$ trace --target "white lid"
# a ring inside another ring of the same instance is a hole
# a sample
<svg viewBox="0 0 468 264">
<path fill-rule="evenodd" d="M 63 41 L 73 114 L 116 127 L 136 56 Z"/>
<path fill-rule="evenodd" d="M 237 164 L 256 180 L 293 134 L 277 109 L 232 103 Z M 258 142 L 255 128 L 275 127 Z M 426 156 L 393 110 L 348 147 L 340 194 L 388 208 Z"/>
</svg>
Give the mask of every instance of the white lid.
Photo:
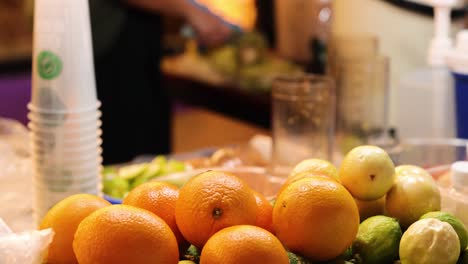
<svg viewBox="0 0 468 264">
<path fill-rule="evenodd" d="M 455 49 L 451 52 L 449 54 L 447 59 L 448 65 L 452 70 L 454 72 L 464 74 L 468 74 L 468 30 L 462 30 L 457 34 L 456 41 Z"/>
<path fill-rule="evenodd" d="M 452 184 L 455 189 L 464 190 L 468 190 L 468 161 L 459 161 L 452 164 L 451 169 Z"/>
</svg>

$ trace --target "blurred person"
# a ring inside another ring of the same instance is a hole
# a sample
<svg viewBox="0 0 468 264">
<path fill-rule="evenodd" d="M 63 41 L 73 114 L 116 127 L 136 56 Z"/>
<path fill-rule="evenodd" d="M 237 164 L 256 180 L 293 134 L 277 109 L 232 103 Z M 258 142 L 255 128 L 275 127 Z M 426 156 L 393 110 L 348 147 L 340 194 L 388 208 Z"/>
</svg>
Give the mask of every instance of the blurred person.
<svg viewBox="0 0 468 264">
<path fill-rule="evenodd" d="M 171 107 L 167 92 L 161 85 L 161 76 L 159 65 L 162 55 L 162 40 L 161 15 L 168 15 L 182 18 L 190 24 L 195 32 L 199 42 L 207 46 L 216 46 L 227 40 L 232 34 L 230 27 L 213 14 L 197 7 L 187 0 L 90 0 L 90 4 L 98 98 L 102 103 L 103 155 L 105 164 L 118 163 L 128 161 L 138 155 L 149 153 L 169 153 L 171 141 Z"/>
</svg>

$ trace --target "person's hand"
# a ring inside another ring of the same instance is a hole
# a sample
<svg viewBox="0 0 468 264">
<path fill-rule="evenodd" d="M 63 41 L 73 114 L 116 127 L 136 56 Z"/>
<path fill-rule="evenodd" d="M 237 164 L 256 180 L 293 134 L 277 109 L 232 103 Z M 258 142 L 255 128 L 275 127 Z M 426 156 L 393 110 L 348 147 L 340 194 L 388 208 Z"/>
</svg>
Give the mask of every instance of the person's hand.
<svg viewBox="0 0 468 264">
<path fill-rule="evenodd" d="M 202 44 L 209 47 L 212 47 L 220 45 L 227 41 L 233 34 L 233 30 L 225 23 L 219 18 L 207 11 L 194 7 L 190 12 L 188 16 L 188 21 L 195 31 L 197 40 Z"/>
</svg>

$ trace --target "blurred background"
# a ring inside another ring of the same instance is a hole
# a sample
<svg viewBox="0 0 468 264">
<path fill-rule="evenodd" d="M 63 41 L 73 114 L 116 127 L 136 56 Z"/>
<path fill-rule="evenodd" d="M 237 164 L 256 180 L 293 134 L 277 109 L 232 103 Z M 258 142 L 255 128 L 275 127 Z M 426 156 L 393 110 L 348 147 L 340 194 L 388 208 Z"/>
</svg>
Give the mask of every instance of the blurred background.
<svg viewBox="0 0 468 264">
<path fill-rule="evenodd" d="M 202 0 L 197 2 L 208 7 L 211 11 L 230 23 L 238 26 L 248 33 L 215 49 L 209 49 L 199 45 L 193 40 L 183 20 L 170 17 L 163 17 L 164 33 L 162 41 L 164 53 L 162 64 L 164 85 L 168 89 L 172 107 L 172 152 L 184 152 L 207 146 L 215 146 L 245 141 L 256 134 L 270 134 L 271 90 L 272 79 L 279 74 L 292 74 L 304 72 L 324 73 L 333 68 L 332 50 L 346 42 L 349 49 L 353 49 L 352 40 L 333 36 L 367 36 L 375 46 L 363 51 L 385 55 L 389 59 L 388 77 L 389 95 L 383 100 L 388 103 L 389 128 L 397 130 L 395 112 L 398 107 L 398 82 L 406 73 L 425 66 L 427 49 L 433 33 L 433 10 L 422 1 L 411 0 L 257 0 L 229 1 Z M 26 104 L 30 101 L 31 75 L 33 0 L 0 0 L 0 117 L 15 119 L 24 124 L 28 122 Z M 453 33 L 467 26 L 466 3 L 460 0 L 458 6 L 452 11 Z"/>
</svg>

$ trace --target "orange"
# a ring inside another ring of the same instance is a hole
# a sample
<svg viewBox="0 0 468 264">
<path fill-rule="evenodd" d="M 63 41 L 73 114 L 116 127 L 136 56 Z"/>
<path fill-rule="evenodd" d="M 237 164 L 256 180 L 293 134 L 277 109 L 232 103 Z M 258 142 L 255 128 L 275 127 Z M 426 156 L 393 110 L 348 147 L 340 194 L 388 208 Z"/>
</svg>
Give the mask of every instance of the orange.
<svg viewBox="0 0 468 264">
<path fill-rule="evenodd" d="M 47 263 L 54 264 L 64 263 L 69 264 L 78 263 L 72 248 L 73 239 L 78 226 L 83 219 L 98 209 L 112 205 L 108 202 L 100 197 L 88 194 L 79 194 L 70 196 L 61 201 L 51 208 L 43 219 L 38 229 L 43 229 L 52 228 L 55 233 L 53 240 L 49 248 L 47 259 Z"/>
<path fill-rule="evenodd" d="M 255 264 L 259 263 L 278 264 L 289 264 L 289 259 L 286 250 L 278 239 L 271 233 L 259 227 L 246 225 L 239 225 L 226 228 L 216 233 L 208 241 L 201 252 L 200 264 Z"/>
<path fill-rule="evenodd" d="M 339 181 L 334 178 L 332 178 L 326 175 L 316 173 L 307 171 L 299 173 L 289 176 L 279 190 L 277 196 L 290 184 L 299 180 L 310 177 L 324 177 L 325 179 L 329 179 L 337 182 Z"/>
<path fill-rule="evenodd" d="M 207 171 L 196 176 L 189 180 L 180 190 L 179 198 L 176 204 L 176 221 L 179 228 L 185 238 L 192 244 L 200 249 L 212 235 L 223 228 L 235 225 L 248 224 L 254 225 L 256 221 L 257 211 L 257 207 L 255 198 L 251 190 L 243 181 L 232 174 L 224 172 L 214 171 Z"/>
<path fill-rule="evenodd" d="M 149 211 L 131 206 L 125 205 L 114 205 L 96 211 L 83 220 L 77 229 L 73 243 L 73 249 L 80 264 L 144 264 L 148 263 L 169 264 L 177 264 L 179 256 L 177 241 L 169 226 L 159 217 Z"/>
<path fill-rule="evenodd" d="M 255 196 L 257 207 L 257 216 L 255 225 L 259 227 L 263 228 L 273 233 L 274 233 L 272 223 L 272 217 L 273 207 L 267 199 L 261 194 L 257 192 L 253 191 L 254 196 Z"/>
<path fill-rule="evenodd" d="M 359 212 L 356 204 L 350 193 L 339 183 L 325 177 L 317 177 L 305 178 L 289 184 L 278 197 L 273 210 L 273 226 L 277 236 L 289 250 L 296 252 L 312 259 L 321 261 L 333 259 L 345 251 L 352 243 L 356 236 L 359 225 Z"/>
<path fill-rule="evenodd" d="M 155 214 L 164 220 L 171 228 L 176 237 L 179 244 L 181 244 L 185 241 L 177 226 L 175 218 L 175 210 L 176 202 L 179 196 L 179 191 L 177 187 L 167 183 L 157 182 L 148 182 L 137 187 L 128 194 L 123 201 L 123 204 L 129 205 L 145 209 Z"/>
</svg>

